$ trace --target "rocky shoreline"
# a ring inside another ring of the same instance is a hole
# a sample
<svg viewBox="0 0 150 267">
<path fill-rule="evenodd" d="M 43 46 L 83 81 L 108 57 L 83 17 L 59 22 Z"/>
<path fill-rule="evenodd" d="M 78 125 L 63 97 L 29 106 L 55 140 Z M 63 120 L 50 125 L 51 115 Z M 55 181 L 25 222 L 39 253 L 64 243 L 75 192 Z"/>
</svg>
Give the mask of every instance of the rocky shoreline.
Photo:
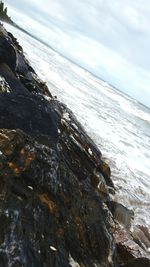
<svg viewBox="0 0 150 267">
<path fill-rule="evenodd" d="M 112 196 L 116 192 L 111 178 L 110 167 L 103 161 L 101 153 L 92 140 L 88 137 L 83 128 L 69 109 L 62 103 L 52 96 L 45 83 L 40 80 L 24 55 L 23 50 L 13 35 L 5 30 L 1 24 L 0 32 L 0 154 L 0 266 L 25 267 L 70 267 L 113 267 L 150 266 L 150 254 L 140 242 L 130 233 L 130 226 L 131 214 L 120 204 L 113 202 Z M 122 224 L 119 223 L 119 214 L 122 218 Z M 150 237 L 146 236 L 149 241 Z"/>
</svg>

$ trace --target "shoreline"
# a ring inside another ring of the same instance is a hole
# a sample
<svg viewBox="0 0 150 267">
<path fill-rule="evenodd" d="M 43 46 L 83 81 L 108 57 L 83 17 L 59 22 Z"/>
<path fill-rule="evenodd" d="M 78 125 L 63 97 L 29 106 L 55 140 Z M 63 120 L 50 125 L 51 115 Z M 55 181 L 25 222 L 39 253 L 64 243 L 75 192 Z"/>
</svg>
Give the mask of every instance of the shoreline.
<svg viewBox="0 0 150 267">
<path fill-rule="evenodd" d="M 108 212 L 115 213 L 118 208 L 118 204 L 112 202 L 110 198 L 109 191 L 114 187 L 110 176 L 110 168 L 101 158 L 101 154 L 93 142 L 86 134 L 80 124 L 69 109 L 64 105 L 52 97 L 47 87 L 37 76 L 27 60 L 24 56 L 22 49 L 14 37 L 9 34 L 9 40 L 7 43 L 3 33 L 3 40 L 7 46 L 0 46 L 1 50 L 1 66 L 0 71 L 8 84 L 9 89 L 6 90 L 6 84 L 4 83 L 0 101 L 3 108 L 3 114 L 0 113 L 4 118 L 0 124 L 1 128 L 9 129 L 1 132 L 1 137 L 3 141 L 4 132 L 10 143 L 15 139 L 9 139 L 13 135 L 15 129 L 15 137 L 19 141 L 20 136 L 28 142 L 32 144 L 32 149 L 38 150 L 33 141 L 35 139 L 39 146 L 52 147 L 57 155 L 65 165 L 66 170 L 70 170 L 72 174 L 77 179 L 72 181 L 77 191 L 81 192 L 85 198 L 85 190 L 93 203 L 95 197 L 97 200 L 92 208 L 95 215 L 92 223 L 96 225 L 96 219 L 103 221 L 110 235 L 108 239 L 104 229 L 101 233 L 109 244 L 110 248 L 107 247 L 104 256 L 102 251 L 97 248 L 102 257 L 100 258 L 92 251 L 89 258 L 83 261 L 82 248 L 85 254 L 85 252 L 89 245 L 88 242 L 84 244 L 82 239 L 83 247 L 75 252 L 76 261 L 79 253 L 80 257 L 78 264 L 82 264 L 82 260 L 85 266 L 94 266 L 90 258 L 94 258 L 98 265 L 103 262 L 106 266 L 131 266 L 129 262 L 124 262 L 119 265 L 118 261 L 121 261 L 118 255 L 117 246 L 126 248 L 126 240 L 119 240 L 120 236 L 125 233 L 124 238 L 131 241 L 128 253 L 132 253 L 131 248 L 134 244 L 137 252 L 139 250 L 141 254 L 135 256 L 135 261 L 139 260 L 138 264 L 142 264 L 141 258 L 145 257 L 149 258 L 146 253 L 133 239 L 128 230 L 113 222 L 118 228 L 117 232 L 111 242 L 113 226 L 108 226 L 106 222 L 108 218 L 111 225 L 111 217 Z M 16 178 L 27 175 L 25 167 L 32 169 L 30 161 L 36 161 L 33 155 L 27 156 L 24 162 L 19 162 L 19 166 L 14 162 L 10 164 L 8 160 L 9 156 L 3 147 L 2 141 L 2 148 L 7 159 L 4 160 L 4 165 L 1 169 L 7 171 L 9 179 L 13 181 L 14 174 Z M 56 204 L 56 202 L 49 199 L 50 191 L 39 195 L 39 200 L 42 206 L 46 205 L 51 212 Z M 79 238 L 86 240 L 85 236 L 89 234 L 84 227 L 82 220 L 78 220 L 75 226 L 75 240 L 79 231 Z M 50 190 L 57 203 L 59 198 L 54 190 L 56 181 L 52 181 L 54 174 L 53 172 Z M 102 214 L 106 208 L 108 214 L 101 216 L 95 213 L 100 204 Z M 3 103 L 7 102 L 7 108 L 13 111 L 12 113 L 4 113 L 6 107 Z M 28 109 L 27 111 L 26 106 L 33 111 L 34 116 L 28 114 Z M 45 185 L 41 185 L 39 180 L 38 190 L 42 190 Z M 110 262 L 108 262 L 109 248 L 112 253 Z M 72 212 L 78 214 L 79 210 L 76 208 Z M 39 116 L 43 116 L 39 124 L 38 120 Z M 20 186 L 19 189 L 14 188 L 15 192 L 20 192 Z M 59 164 L 58 165 L 61 169 L 61 173 L 65 172 Z M 41 106 L 40 110 L 36 110 L 39 104 Z M 11 151 L 16 158 L 15 150 Z M 86 223 L 90 225 L 90 217 Z M 46 105 L 48 112 L 44 112 Z M 104 210 L 102 205 L 107 204 Z M 43 180 L 48 174 L 48 173 L 43 176 Z M 89 212 L 86 206 L 85 212 Z M 58 256 L 62 260 L 62 254 Z M 62 149 L 60 150 L 56 147 L 56 145 Z M 96 233 L 99 235 L 101 229 Z M 82 204 L 82 197 L 79 203 Z M 67 226 L 63 227 L 64 232 Z M 94 242 L 92 235 L 91 242 Z M 76 125 L 78 130 L 72 125 Z M 18 132 L 18 127 L 22 132 Z M 16 102 L 15 107 L 12 103 Z M 51 126 L 46 125 L 50 122 Z M 61 241 L 66 239 L 64 236 Z M 25 192 L 20 194 L 24 196 Z M 26 121 L 27 117 L 30 122 Z M 81 228 L 85 231 L 82 233 Z M 42 147 L 40 152 L 42 155 Z M 100 245 L 96 239 L 96 243 Z M 56 218 L 57 214 L 54 211 Z M 27 154 L 31 153 L 29 150 Z M 7 204 L 10 205 L 9 200 Z M 73 221 L 71 223 L 73 228 Z M 74 250 L 72 247 L 72 254 Z M 115 246 L 115 255 L 114 251 Z"/>
</svg>

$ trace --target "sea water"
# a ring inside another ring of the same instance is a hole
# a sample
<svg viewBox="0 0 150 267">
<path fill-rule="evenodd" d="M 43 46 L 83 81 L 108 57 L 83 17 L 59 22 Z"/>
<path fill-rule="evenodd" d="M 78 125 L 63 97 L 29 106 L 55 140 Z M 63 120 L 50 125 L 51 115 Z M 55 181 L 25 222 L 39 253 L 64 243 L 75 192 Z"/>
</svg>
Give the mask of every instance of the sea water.
<svg viewBox="0 0 150 267">
<path fill-rule="evenodd" d="M 150 109 L 144 106 L 128 96 L 117 90 L 110 85 L 90 73 L 79 66 L 76 65 L 59 54 L 55 51 L 22 32 L 6 24 L 6 28 L 12 32 L 18 39 L 23 48 L 26 55 L 36 72 L 47 84 L 51 93 L 57 96 L 58 99 L 66 104 L 74 113 L 85 129 L 88 134 L 95 142 L 101 151 L 105 159 L 111 167 L 112 178 L 116 188 L 116 193 L 115 200 L 120 202 L 127 207 L 134 210 L 134 225 L 143 225 L 150 228 L 150 139 Z"/>
</svg>

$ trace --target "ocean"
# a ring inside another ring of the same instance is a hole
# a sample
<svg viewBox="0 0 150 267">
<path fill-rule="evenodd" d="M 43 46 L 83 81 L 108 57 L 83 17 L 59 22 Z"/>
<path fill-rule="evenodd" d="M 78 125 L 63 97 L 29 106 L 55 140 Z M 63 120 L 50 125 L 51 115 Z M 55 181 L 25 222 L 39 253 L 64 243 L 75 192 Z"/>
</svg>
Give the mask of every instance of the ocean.
<svg viewBox="0 0 150 267">
<path fill-rule="evenodd" d="M 73 63 L 55 51 L 15 28 L 9 25 L 5 24 L 6 29 L 12 32 L 22 46 L 26 55 L 39 77 L 44 80 L 47 84 L 51 93 L 70 108 L 84 127 L 89 136 L 93 139 L 103 154 L 103 158 L 107 161 L 111 168 L 112 179 L 116 188 L 116 193 L 115 200 L 121 203 L 134 211 L 134 216 L 133 225 L 142 225 L 146 226 L 150 229 L 150 140 L 150 109 L 114 88 L 106 82 L 95 76 L 79 66 Z"/>
</svg>

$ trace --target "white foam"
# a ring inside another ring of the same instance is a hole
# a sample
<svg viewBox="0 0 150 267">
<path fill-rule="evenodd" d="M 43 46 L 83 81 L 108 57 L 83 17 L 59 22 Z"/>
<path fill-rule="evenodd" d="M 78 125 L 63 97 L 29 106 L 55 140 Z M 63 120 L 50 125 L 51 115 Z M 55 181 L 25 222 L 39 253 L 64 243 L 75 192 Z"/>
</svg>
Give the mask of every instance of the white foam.
<svg viewBox="0 0 150 267">
<path fill-rule="evenodd" d="M 15 34 L 19 39 L 33 67 L 40 77 L 44 79 L 48 84 L 53 95 L 57 95 L 60 100 L 67 104 L 69 108 L 73 111 L 88 133 L 94 140 L 104 155 L 108 157 L 112 172 L 113 179 L 118 191 L 116 196 L 122 203 L 135 210 L 135 222 L 150 225 L 149 213 L 147 207 L 147 203 L 150 203 L 150 194 L 149 190 L 150 186 L 149 166 L 150 150 L 150 127 L 149 129 L 150 115 L 149 110 L 144 108 L 135 101 L 115 90 L 111 86 L 63 58 L 55 52 L 26 35 L 14 29 Z M 66 120 L 69 119 L 69 115 L 64 115 Z"/>
</svg>

